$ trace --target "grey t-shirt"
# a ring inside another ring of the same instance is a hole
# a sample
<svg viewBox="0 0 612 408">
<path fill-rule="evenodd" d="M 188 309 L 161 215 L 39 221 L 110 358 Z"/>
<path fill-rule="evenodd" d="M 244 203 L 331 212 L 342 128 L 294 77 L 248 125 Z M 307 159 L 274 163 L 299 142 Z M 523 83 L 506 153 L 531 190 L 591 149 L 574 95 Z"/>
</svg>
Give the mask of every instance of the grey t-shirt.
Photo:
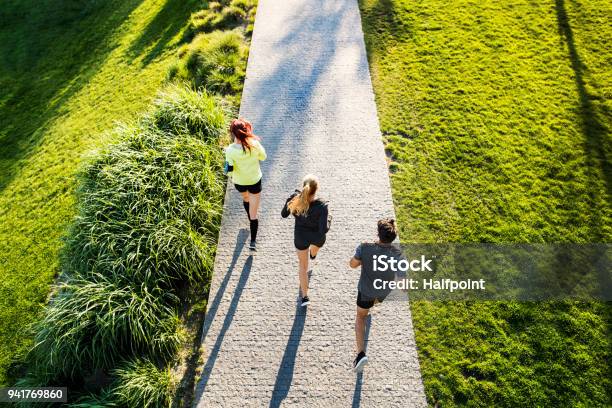
<svg viewBox="0 0 612 408">
<path fill-rule="evenodd" d="M 392 291 L 387 286 L 380 288 L 383 282 L 395 281 L 399 276 L 405 276 L 405 273 L 393 271 L 389 267 L 385 269 L 380 262 L 377 262 L 377 271 L 374 270 L 375 258 L 379 260 L 381 255 L 385 255 L 389 258 L 393 258 L 399 261 L 404 258 L 399 248 L 395 244 L 372 243 L 362 243 L 356 249 L 354 257 L 361 261 L 361 272 L 358 284 L 358 289 L 363 299 L 370 300 L 376 299 L 382 300 Z M 378 279 L 382 280 L 377 282 L 376 288 L 374 282 Z"/>
</svg>

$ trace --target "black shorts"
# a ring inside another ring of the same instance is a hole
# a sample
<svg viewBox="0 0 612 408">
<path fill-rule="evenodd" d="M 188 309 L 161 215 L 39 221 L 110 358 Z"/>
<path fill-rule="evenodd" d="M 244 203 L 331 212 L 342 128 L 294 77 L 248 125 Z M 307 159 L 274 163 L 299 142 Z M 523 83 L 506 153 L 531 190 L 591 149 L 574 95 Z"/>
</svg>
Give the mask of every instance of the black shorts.
<svg viewBox="0 0 612 408">
<path fill-rule="evenodd" d="M 385 298 L 367 298 L 363 296 L 359 290 L 358 291 L 356 305 L 361 308 L 364 309 L 369 309 L 374 306 L 375 303 L 381 303 L 383 302 Z"/>
<path fill-rule="evenodd" d="M 242 193 L 247 191 L 252 194 L 257 194 L 261 192 L 262 190 L 262 185 L 261 178 L 258 182 L 252 185 L 244 185 L 234 184 L 235 188 L 240 192 Z"/>
<path fill-rule="evenodd" d="M 326 234 L 321 234 L 314 232 L 309 232 L 296 230 L 294 236 L 294 244 L 297 250 L 306 250 L 312 245 L 316 246 L 320 248 L 325 244 L 326 238 Z"/>
</svg>

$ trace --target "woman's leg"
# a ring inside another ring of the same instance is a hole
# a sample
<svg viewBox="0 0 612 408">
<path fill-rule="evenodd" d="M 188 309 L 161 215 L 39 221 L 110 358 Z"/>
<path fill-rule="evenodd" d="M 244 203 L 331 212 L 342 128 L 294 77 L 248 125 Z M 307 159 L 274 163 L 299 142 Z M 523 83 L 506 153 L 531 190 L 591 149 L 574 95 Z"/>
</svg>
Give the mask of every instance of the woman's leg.
<svg viewBox="0 0 612 408">
<path fill-rule="evenodd" d="M 309 251 L 310 259 L 313 260 L 315 259 L 318 253 L 325 243 L 326 241 L 326 237 L 324 234 L 322 237 L 318 237 L 315 239 L 310 241 Z"/>
<path fill-rule="evenodd" d="M 310 245 L 310 249 L 309 249 L 311 257 L 312 258 L 316 257 L 318 253 L 321 248 L 315 245 Z"/>
<path fill-rule="evenodd" d="M 249 207 L 250 203 L 249 202 L 249 195 L 248 191 L 244 191 L 246 192 L 241 192 L 242 197 L 243 201 L 243 205 L 247 214 L 247 216 L 249 219 L 250 221 Z"/>
<path fill-rule="evenodd" d="M 252 192 L 249 196 L 249 211 L 250 227 L 251 239 L 252 249 L 256 240 L 258 229 L 258 220 L 257 215 L 260 199 L 260 193 L 252 194 Z"/>
<path fill-rule="evenodd" d="M 254 194 L 250 194 L 248 197 L 249 205 L 249 213 L 250 219 L 255 220 L 258 218 L 258 209 L 260 204 L 261 194 L 262 193 L 258 193 Z"/>
<path fill-rule="evenodd" d="M 308 292 L 308 249 L 303 250 L 297 250 L 297 254 L 299 262 L 299 276 L 301 295 L 303 297 L 307 296 Z"/>
</svg>

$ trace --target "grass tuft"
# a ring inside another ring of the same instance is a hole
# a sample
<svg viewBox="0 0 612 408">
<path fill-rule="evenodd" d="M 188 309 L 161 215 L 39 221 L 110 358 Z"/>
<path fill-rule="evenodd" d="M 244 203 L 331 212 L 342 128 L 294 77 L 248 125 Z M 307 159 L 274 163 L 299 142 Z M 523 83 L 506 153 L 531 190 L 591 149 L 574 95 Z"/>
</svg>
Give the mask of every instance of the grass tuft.
<svg viewBox="0 0 612 408">
<path fill-rule="evenodd" d="M 117 402 L 112 388 L 103 390 L 99 393 L 92 393 L 86 394 L 78 398 L 75 402 L 68 404 L 68 408 L 102 408 L 121 407 Z"/>
<path fill-rule="evenodd" d="M 154 102 L 150 118 L 157 129 L 178 135 L 189 135 L 204 141 L 218 141 L 226 132 L 226 112 L 219 100 L 207 95 L 189 90 L 186 86 L 170 85 L 158 95 Z"/>
<path fill-rule="evenodd" d="M 96 369 L 106 370 L 115 366 L 122 358 L 143 353 L 154 356 L 161 361 L 166 361 L 176 353 L 180 344 L 179 321 L 175 311 L 170 305 L 177 302 L 177 297 L 156 287 L 150 289 L 144 285 L 134 287 L 125 282 L 118 282 L 100 275 L 96 275 L 85 278 L 75 278 L 63 285 L 47 309 L 44 317 L 37 325 L 36 345 L 33 350 L 35 371 L 41 379 L 56 380 L 63 378 L 73 380 Z"/>
<path fill-rule="evenodd" d="M 190 80 L 195 88 L 205 88 L 209 91 L 225 95 L 236 94 L 240 92 L 244 80 L 247 51 L 245 46 L 243 34 L 238 30 L 230 31 L 217 31 L 207 34 L 200 34 L 189 44 L 185 46 L 179 53 L 181 56 L 179 64 L 170 69 L 170 78 L 183 81 Z"/>
<path fill-rule="evenodd" d="M 200 33 L 209 33 L 218 30 L 232 30 L 236 28 L 242 28 L 249 34 L 252 30 L 252 25 L 255 15 L 257 2 L 254 0 L 232 0 L 234 1 L 213 2 L 209 3 L 208 8 L 193 14 L 190 21 L 189 31 L 187 31 L 188 35 L 192 37 Z"/>
<path fill-rule="evenodd" d="M 159 408 L 170 407 L 173 393 L 176 386 L 169 369 L 160 369 L 149 361 L 139 359 L 127 363 L 114 371 L 118 384 L 114 389 L 115 396 L 120 405 L 129 408 Z"/>
</svg>

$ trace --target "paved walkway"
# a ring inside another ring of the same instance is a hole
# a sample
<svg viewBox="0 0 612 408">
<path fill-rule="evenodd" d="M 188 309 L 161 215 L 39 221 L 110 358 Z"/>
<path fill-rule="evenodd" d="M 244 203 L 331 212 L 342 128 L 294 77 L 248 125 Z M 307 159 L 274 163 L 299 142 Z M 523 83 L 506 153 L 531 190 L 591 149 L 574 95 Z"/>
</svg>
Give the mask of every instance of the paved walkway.
<svg viewBox="0 0 612 408">
<path fill-rule="evenodd" d="M 280 406 L 319 407 L 406 407 L 426 405 L 408 304 L 404 301 L 389 301 L 376 307 L 372 315 L 367 349 L 370 362 L 361 376 L 351 372 L 354 342 L 353 326 L 358 272 L 348 268 L 347 263 L 358 243 L 376 238 L 376 219 L 394 214 L 383 146 L 379 129 L 357 4 L 356 0 L 259 0 L 259 4 L 240 115 L 252 121 L 268 152 L 268 159 L 263 166 L 264 176 L 258 252 L 252 257 L 246 246 L 248 224 L 239 194 L 232 188 L 228 189 L 203 338 L 205 368 L 196 392 L 197 407 L 276 407 Z M 293 220 L 279 217 L 285 200 L 307 172 L 319 175 L 322 186 L 320 194 L 330 202 L 334 225 L 312 271 L 310 295 L 311 303 L 307 310 L 296 307 L 298 292 L 297 261 L 293 246 Z"/>
</svg>

